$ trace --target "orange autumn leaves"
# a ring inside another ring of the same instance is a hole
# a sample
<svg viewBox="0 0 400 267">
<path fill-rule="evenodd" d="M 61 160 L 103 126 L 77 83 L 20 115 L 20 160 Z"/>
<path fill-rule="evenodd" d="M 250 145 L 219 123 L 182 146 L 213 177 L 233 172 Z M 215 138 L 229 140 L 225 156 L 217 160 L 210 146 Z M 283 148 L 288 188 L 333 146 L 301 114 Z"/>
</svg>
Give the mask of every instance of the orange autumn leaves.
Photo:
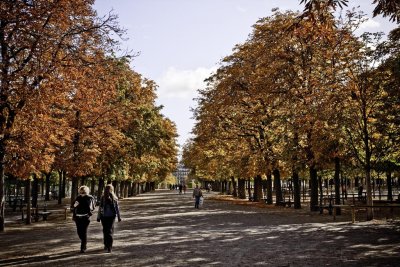
<svg viewBox="0 0 400 267">
<path fill-rule="evenodd" d="M 29 1 L 1 2 L 0 45 L 2 49 L 1 65 L 0 118 L 0 161 L 6 173 L 27 179 L 32 172 L 48 172 L 55 168 L 67 171 L 68 176 L 73 177 L 102 174 L 126 165 L 137 164 L 141 157 L 152 155 L 151 161 L 157 161 L 157 168 L 153 168 L 151 174 L 161 179 L 166 167 L 159 163 L 167 158 L 169 162 L 176 162 L 176 126 L 161 114 L 159 108 L 155 105 L 156 85 L 151 81 L 144 78 L 129 67 L 128 57 L 117 58 L 113 55 L 118 52 L 117 42 L 112 36 L 124 34 L 113 15 L 99 19 L 92 7 L 93 1 L 41 1 Z M 163 135 L 154 135 L 144 127 L 131 128 L 132 121 L 143 119 L 141 109 L 147 109 L 153 116 L 153 123 L 163 129 Z M 154 142 L 143 150 L 140 156 L 135 153 L 140 135 L 145 135 Z M 172 171 L 175 165 L 169 163 L 167 171 Z M 135 173 L 131 173 L 127 177 L 133 177 Z"/>
</svg>

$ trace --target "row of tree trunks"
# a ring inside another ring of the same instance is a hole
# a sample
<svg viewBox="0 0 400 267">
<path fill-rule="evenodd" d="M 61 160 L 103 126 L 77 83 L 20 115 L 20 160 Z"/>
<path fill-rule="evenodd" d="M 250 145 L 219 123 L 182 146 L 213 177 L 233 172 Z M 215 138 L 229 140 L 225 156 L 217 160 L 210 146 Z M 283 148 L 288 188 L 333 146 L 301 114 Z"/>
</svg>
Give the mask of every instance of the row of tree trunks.
<svg viewBox="0 0 400 267">
<path fill-rule="evenodd" d="M 263 201 L 263 190 L 266 190 L 266 204 L 273 204 L 272 176 L 271 173 L 267 173 L 267 178 L 264 182 L 259 174 L 254 179 L 254 192 L 252 195 L 251 180 L 239 178 L 236 186 L 236 181 L 233 176 L 229 182 L 225 180 L 218 183 L 219 187 L 221 193 L 231 194 L 240 199 L 246 199 L 246 187 L 248 191 L 247 194 L 252 201 Z M 310 211 L 319 211 L 318 205 L 323 202 L 322 178 L 318 176 L 318 172 L 315 166 L 310 166 L 309 172 L 310 176 Z M 301 209 L 301 185 L 299 175 L 296 169 L 294 167 L 292 171 L 294 206 L 295 209 Z M 334 160 L 335 164 L 334 180 L 335 190 L 335 198 L 334 202 L 337 206 L 341 204 L 340 187 L 341 183 L 340 178 L 340 160 L 337 156 Z M 280 176 L 280 172 L 278 169 L 274 169 L 272 173 L 274 177 L 274 189 L 276 197 L 276 204 L 284 200 L 283 199 Z M 387 199 L 392 201 L 392 183 L 391 172 L 387 172 L 386 175 L 388 187 L 388 194 Z M 336 214 L 341 216 L 341 209 L 337 207 Z M 373 214 L 369 214 L 370 217 L 367 219 L 373 218 Z M 367 176 L 367 192 L 368 190 L 368 178 Z"/>
<path fill-rule="evenodd" d="M 267 179 L 264 184 L 261 175 L 257 175 L 254 179 L 254 193 L 252 196 L 251 185 L 251 181 L 240 178 L 238 180 L 237 189 L 236 193 L 236 180 L 232 176 L 230 183 L 234 188 L 232 194 L 240 199 L 246 199 L 246 181 L 249 199 L 259 202 L 264 202 L 263 195 L 263 189 L 267 190 L 266 191 L 266 204 L 273 204 L 273 198 L 272 177 L 271 173 L 267 173 Z M 300 180 L 297 172 L 293 172 L 294 194 L 295 208 L 300 210 L 301 206 L 301 195 Z M 280 176 L 280 172 L 278 169 L 274 169 L 273 173 L 274 177 L 274 186 L 276 198 L 276 203 L 283 201 L 283 196 L 282 192 Z M 224 189 L 228 186 L 226 186 L 227 181 L 221 181 L 221 193 L 225 193 Z"/>
<path fill-rule="evenodd" d="M 31 219 L 32 209 L 38 208 L 39 180 L 36 174 L 32 174 L 33 180 L 32 182 L 31 179 L 26 179 L 25 184 L 25 191 L 24 196 L 27 206 L 26 221 L 25 219 L 26 224 L 31 224 Z M 120 190 L 118 196 L 124 198 L 136 195 L 142 192 L 155 190 L 155 182 L 150 182 L 145 185 L 126 181 L 122 182 L 118 182 L 114 181 L 115 187 Z M 59 171 L 59 181 L 58 204 L 62 204 L 62 199 L 65 198 L 65 189 L 66 175 L 65 171 Z M 73 195 L 77 196 L 78 187 L 86 183 L 87 177 L 81 178 L 77 178 L 72 179 L 72 188 L 76 188 L 76 190 L 71 189 L 71 208 L 75 198 Z M 46 184 L 45 201 L 50 200 L 50 178 L 51 174 L 45 174 L 46 180 Z M 100 178 L 98 181 L 98 186 L 97 197 L 99 200 L 104 189 L 104 178 Z M 96 183 L 96 179 L 92 179 L 90 183 L 91 194 L 94 195 Z M 4 220 L 4 207 L 2 213 L 0 220 Z M 4 231 L 4 223 L 0 225 L 1 226 L 0 231 Z M 5 201 L 1 204 L 4 206 Z M 2 185 L 4 187 L 4 181 Z M 76 194 L 73 194 L 74 190 Z M 43 189 L 43 182 L 42 187 Z"/>
</svg>

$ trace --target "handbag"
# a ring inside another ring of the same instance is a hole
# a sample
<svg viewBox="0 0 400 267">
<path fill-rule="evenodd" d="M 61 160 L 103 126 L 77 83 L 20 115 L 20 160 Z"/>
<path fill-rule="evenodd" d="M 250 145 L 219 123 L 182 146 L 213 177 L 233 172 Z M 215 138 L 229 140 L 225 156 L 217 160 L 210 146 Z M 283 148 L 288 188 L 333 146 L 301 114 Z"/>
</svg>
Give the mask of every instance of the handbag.
<svg viewBox="0 0 400 267">
<path fill-rule="evenodd" d="M 103 209 L 100 205 L 97 215 L 97 222 L 100 222 L 101 219 L 103 214 Z"/>
</svg>

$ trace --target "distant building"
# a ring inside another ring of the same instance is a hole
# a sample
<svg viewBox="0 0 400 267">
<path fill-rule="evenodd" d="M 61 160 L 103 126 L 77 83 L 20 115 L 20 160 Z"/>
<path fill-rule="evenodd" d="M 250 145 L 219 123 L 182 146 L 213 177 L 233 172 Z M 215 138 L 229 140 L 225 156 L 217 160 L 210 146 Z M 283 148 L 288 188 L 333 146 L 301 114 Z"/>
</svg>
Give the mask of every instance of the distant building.
<svg viewBox="0 0 400 267">
<path fill-rule="evenodd" d="M 188 175 L 190 171 L 191 170 L 187 168 L 182 164 L 178 164 L 178 166 L 175 172 L 173 172 L 173 174 L 176 178 L 177 184 L 182 184 L 182 185 L 186 183 L 186 180 Z"/>
</svg>

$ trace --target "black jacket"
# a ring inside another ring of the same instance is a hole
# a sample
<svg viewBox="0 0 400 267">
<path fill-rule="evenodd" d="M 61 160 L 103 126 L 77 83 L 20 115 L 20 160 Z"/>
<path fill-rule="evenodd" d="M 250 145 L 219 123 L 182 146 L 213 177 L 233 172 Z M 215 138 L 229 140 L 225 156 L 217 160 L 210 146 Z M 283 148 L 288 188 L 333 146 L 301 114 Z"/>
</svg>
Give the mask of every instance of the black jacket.
<svg viewBox="0 0 400 267">
<path fill-rule="evenodd" d="M 80 195 L 76 198 L 73 211 L 73 216 L 74 218 L 79 217 L 85 217 L 89 218 L 92 214 L 92 213 L 95 208 L 95 203 L 94 198 L 90 195 Z"/>
</svg>

